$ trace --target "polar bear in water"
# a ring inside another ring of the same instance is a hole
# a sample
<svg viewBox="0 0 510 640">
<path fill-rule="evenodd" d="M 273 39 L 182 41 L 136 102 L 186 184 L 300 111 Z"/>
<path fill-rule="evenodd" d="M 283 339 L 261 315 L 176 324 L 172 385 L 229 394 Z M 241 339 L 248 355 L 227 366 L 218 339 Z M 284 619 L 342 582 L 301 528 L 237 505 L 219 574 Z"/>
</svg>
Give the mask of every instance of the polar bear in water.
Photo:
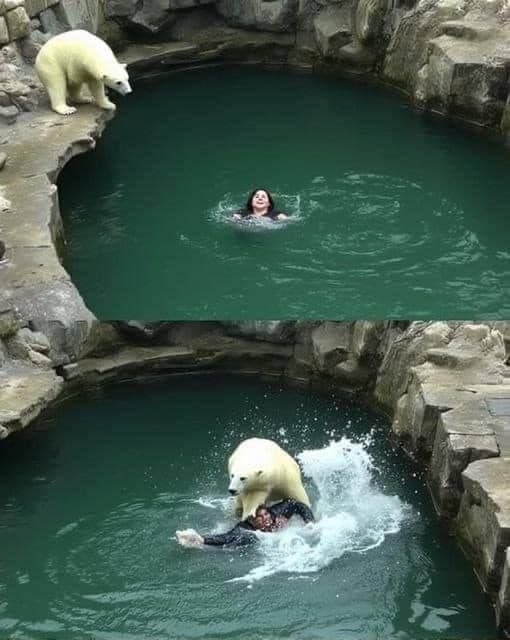
<svg viewBox="0 0 510 640">
<path fill-rule="evenodd" d="M 55 36 L 43 45 L 36 58 L 35 67 L 38 76 L 48 92 L 52 109 L 63 116 L 75 113 L 76 108 L 67 104 L 67 97 L 79 104 L 93 101 L 81 95 L 82 85 L 87 84 L 94 101 L 101 109 L 113 110 L 116 106 L 105 95 L 105 86 L 114 89 L 123 95 L 131 92 L 126 65 L 119 63 L 109 46 L 98 37 L 84 30 L 72 30 Z"/>
<path fill-rule="evenodd" d="M 257 438 L 251 438 L 241 442 L 229 458 L 228 467 L 230 478 L 229 493 L 236 498 L 236 508 L 242 511 L 242 520 L 255 513 L 257 507 L 269 501 L 273 502 L 285 499 L 291 498 L 310 506 L 310 501 L 302 484 L 300 468 L 295 460 L 277 444 L 272 440 Z"/>
</svg>

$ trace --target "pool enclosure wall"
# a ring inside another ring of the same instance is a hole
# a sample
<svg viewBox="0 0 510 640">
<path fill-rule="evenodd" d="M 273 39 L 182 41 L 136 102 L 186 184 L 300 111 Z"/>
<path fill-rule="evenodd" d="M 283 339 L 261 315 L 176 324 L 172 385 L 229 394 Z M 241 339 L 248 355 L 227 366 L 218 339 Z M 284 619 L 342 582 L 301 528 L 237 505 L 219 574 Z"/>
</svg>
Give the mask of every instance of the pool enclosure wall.
<svg viewBox="0 0 510 640">
<path fill-rule="evenodd" d="M 12 312 L 0 314 L 2 365 L 0 369 L 0 435 L 4 438 L 27 426 L 49 403 L 87 386 L 128 379 L 199 372 L 226 372 L 275 378 L 330 393 L 349 392 L 386 412 L 391 418 L 393 435 L 407 452 L 426 466 L 431 494 L 439 514 L 448 520 L 481 581 L 497 608 L 498 624 L 510 632 L 509 609 L 510 513 L 507 500 L 510 471 L 509 407 L 510 383 L 505 337 L 510 338 L 508 323 L 428 322 L 296 322 L 292 321 L 216 322 L 128 322 L 96 323 L 88 333 L 81 322 L 63 332 L 59 322 L 41 322 L 23 326 Z"/>
</svg>

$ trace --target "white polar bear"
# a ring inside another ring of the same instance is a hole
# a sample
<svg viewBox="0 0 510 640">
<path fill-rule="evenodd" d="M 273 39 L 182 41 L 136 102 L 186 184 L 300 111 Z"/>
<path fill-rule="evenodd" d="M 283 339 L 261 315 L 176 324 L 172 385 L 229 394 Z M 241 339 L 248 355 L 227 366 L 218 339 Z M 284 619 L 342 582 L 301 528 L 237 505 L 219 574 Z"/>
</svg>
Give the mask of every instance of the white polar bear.
<svg viewBox="0 0 510 640">
<path fill-rule="evenodd" d="M 258 438 L 251 438 L 241 442 L 229 458 L 228 467 L 230 478 L 229 491 L 231 495 L 236 497 L 236 509 L 242 512 L 242 520 L 255 513 L 256 509 L 259 505 L 284 499 L 292 498 L 310 506 L 310 501 L 302 484 L 300 468 L 296 461 L 276 443 L 271 440 Z"/>
<path fill-rule="evenodd" d="M 84 30 L 72 30 L 54 36 L 43 45 L 36 58 L 35 67 L 38 76 L 48 92 L 52 109 L 61 115 L 69 115 L 76 111 L 75 107 L 67 105 L 67 95 L 73 102 L 80 103 L 92 102 L 92 99 L 81 95 L 82 84 L 87 84 L 96 104 L 103 109 L 112 110 L 116 107 L 105 95 L 105 85 L 125 95 L 131 92 L 126 65 L 118 63 L 111 49 L 103 40 Z"/>
</svg>

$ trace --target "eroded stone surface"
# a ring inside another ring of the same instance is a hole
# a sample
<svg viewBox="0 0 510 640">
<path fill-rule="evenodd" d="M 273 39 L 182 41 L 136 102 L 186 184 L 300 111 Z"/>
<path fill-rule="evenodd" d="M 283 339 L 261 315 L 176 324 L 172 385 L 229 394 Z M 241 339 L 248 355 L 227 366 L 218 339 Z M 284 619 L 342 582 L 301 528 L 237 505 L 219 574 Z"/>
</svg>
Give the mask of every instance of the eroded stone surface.
<svg viewBox="0 0 510 640">
<path fill-rule="evenodd" d="M 510 543 L 510 458 L 499 457 L 487 460 L 479 460 L 469 465 L 462 475 L 464 491 L 461 501 L 456 527 L 458 535 L 471 559 L 479 577 L 485 587 L 494 598 L 497 594 L 501 585 L 506 550 Z"/>
<path fill-rule="evenodd" d="M 31 367 L 13 366 L 6 368 L 0 368 L 0 425 L 10 433 L 23 428 L 37 417 L 46 406 L 57 397 L 63 387 L 63 379 L 51 370 L 43 371 L 37 370 Z"/>
</svg>

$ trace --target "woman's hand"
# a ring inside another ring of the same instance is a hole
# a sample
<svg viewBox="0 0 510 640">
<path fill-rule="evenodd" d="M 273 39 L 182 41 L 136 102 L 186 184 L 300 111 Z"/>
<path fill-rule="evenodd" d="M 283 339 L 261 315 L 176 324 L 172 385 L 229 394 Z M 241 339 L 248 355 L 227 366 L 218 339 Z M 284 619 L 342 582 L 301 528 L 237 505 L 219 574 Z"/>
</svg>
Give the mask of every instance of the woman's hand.
<svg viewBox="0 0 510 640">
<path fill-rule="evenodd" d="M 278 219 L 276 220 L 284 220 L 288 218 L 288 216 L 282 213 L 279 213 L 276 218 Z"/>
<path fill-rule="evenodd" d="M 177 540 L 182 546 L 195 548 L 203 546 L 204 541 L 203 537 L 197 532 L 193 529 L 187 529 L 185 530 L 177 530 L 175 536 Z"/>
<path fill-rule="evenodd" d="M 240 219 L 241 219 L 241 215 L 237 213 L 234 213 L 232 216 L 232 218 L 237 220 Z"/>
</svg>

